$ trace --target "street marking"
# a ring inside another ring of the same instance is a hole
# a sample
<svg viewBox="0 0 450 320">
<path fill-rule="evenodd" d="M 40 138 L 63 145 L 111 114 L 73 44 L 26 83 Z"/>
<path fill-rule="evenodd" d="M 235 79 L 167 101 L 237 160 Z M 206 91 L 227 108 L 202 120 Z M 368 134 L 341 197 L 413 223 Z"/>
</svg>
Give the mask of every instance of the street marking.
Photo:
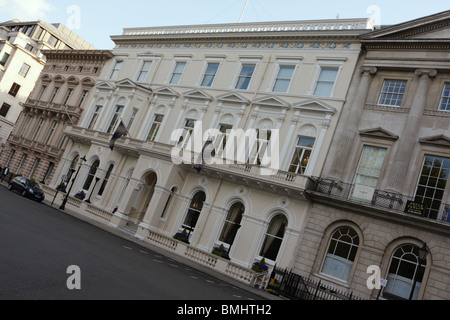
<svg viewBox="0 0 450 320">
<path fill-rule="evenodd" d="M 148 253 L 144 251 L 142 251 L 140 250 L 141 253 L 148 255 Z"/>
<path fill-rule="evenodd" d="M 199 278 L 194 276 L 190 276 L 190 278 L 192 278 L 198 280 Z"/>
<path fill-rule="evenodd" d="M 160 260 L 153 259 L 153 261 L 159 263 L 163 264 L 163 261 L 158 261 Z"/>
<path fill-rule="evenodd" d="M 206 282 L 214 284 L 215 282 L 210 280 L 206 280 Z"/>
<path fill-rule="evenodd" d="M 133 248 L 124 246 L 122 247 L 128 250 L 133 250 Z"/>
<path fill-rule="evenodd" d="M 177 268 L 179 268 L 179 266 L 172 264 L 168 264 L 171 266 Z"/>
</svg>

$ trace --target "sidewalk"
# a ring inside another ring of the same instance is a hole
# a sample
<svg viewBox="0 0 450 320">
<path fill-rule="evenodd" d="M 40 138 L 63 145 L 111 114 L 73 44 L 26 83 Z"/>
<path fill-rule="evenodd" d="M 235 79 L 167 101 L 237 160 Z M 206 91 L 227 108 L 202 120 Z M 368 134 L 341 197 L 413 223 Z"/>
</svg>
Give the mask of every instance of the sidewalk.
<svg viewBox="0 0 450 320">
<path fill-rule="evenodd" d="M 66 209 L 64 211 L 59 209 L 59 207 L 55 203 L 53 206 L 54 209 L 90 224 L 96 227 L 113 234 L 154 252 L 190 267 L 206 274 L 219 280 L 241 289 L 252 293 L 261 297 L 261 300 L 287 300 L 283 298 L 275 296 L 263 290 L 253 287 L 222 274 L 216 272 L 206 267 L 191 260 L 163 249 L 141 240 L 119 229 L 107 225 L 94 220 L 70 210 Z M 51 199 L 45 199 L 42 204 L 51 207 Z M 5 181 L 0 182 L 1 187 L 7 187 L 8 183 Z"/>
</svg>

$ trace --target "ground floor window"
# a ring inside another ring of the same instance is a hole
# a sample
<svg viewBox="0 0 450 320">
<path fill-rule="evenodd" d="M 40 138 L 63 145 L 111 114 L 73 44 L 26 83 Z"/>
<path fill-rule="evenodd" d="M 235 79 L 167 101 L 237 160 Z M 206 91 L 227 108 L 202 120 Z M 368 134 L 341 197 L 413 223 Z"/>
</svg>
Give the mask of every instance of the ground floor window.
<svg viewBox="0 0 450 320">
<path fill-rule="evenodd" d="M 355 230 L 349 227 L 341 227 L 334 231 L 331 237 L 327 252 L 322 268 L 321 272 L 336 278 L 347 281 L 350 275 L 359 245 L 359 237 Z"/>
<path fill-rule="evenodd" d="M 419 258 L 419 247 L 412 244 L 405 244 L 395 250 L 391 259 L 390 265 L 387 277 L 387 285 L 383 293 L 386 297 L 393 296 L 405 299 L 409 299 L 413 290 L 412 300 L 417 298 L 423 278 L 426 265 L 426 260 L 422 264 Z"/>
<path fill-rule="evenodd" d="M 206 200 L 206 194 L 202 191 L 198 191 L 194 196 L 192 200 L 187 213 L 184 221 L 182 225 L 182 228 L 188 230 L 188 232 L 192 232 L 194 230 L 201 212 L 203 208 L 205 200 Z"/>
<path fill-rule="evenodd" d="M 273 261 L 276 261 L 280 250 L 285 233 L 288 222 L 287 218 L 283 214 L 279 214 L 272 218 L 265 235 L 264 241 L 259 254 L 260 256 Z"/>
</svg>

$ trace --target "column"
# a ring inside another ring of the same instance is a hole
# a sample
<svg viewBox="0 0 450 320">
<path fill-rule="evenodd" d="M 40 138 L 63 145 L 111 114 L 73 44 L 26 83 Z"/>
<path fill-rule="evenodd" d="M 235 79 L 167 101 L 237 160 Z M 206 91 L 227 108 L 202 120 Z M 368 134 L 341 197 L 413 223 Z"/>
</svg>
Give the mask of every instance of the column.
<svg viewBox="0 0 450 320">
<path fill-rule="evenodd" d="M 395 192 L 402 193 L 405 180 L 410 167 L 410 162 L 412 158 L 415 147 L 418 141 L 418 135 L 422 116 L 426 106 L 426 100 L 430 82 L 430 78 L 434 78 L 437 74 L 437 71 L 433 69 L 419 69 L 415 71 L 415 75 L 419 78 L 411 107 L 399 140 L 396 145 L 392 156 L 393 160 L 389 165 L 387 174 L 388 182 L 387 189 Z"/>
<path fill-rule="evenodd" d="M 374 67 L 370 68 L 363 67 L 361 70 L 361 75 L 358 87 L 351 103 L 343 107 L 341 118 L 344 119 L 336 130 L 336 138 L 330 148 L 330 155 L 335 155 L 328 159 L 330 165 L 329 172 L 330 177 L 338 179 L 342 179 L 352 152 L 350 151 L 354 149 L 355 138 L 358 136 L 359 121 L 361 117 L 368 92 L 372 80 L 372 76 L 377 73 L 377 68 Z"/>
</svg>

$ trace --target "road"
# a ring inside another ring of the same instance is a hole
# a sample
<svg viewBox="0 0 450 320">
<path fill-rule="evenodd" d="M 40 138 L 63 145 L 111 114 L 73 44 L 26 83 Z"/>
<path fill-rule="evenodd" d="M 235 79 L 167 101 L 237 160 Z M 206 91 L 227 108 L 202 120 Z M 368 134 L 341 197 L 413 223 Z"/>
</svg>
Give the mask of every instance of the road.
<svg viewBox="0 0 450 320">
<path fill-rule="evenodd" d="M 49 206 L 26 199 L 0 185 L 0 300 L 7 300 L 232 300 L 249 301 L 262 299 L 261 297 L 217 279 L 188 266 L 152 251 Z M 80 285 L 80 289 L 69 289 L 67 284 Z M 67 270 L 71 266 L 77 266 L 79 270 Z"/>
</svg>

